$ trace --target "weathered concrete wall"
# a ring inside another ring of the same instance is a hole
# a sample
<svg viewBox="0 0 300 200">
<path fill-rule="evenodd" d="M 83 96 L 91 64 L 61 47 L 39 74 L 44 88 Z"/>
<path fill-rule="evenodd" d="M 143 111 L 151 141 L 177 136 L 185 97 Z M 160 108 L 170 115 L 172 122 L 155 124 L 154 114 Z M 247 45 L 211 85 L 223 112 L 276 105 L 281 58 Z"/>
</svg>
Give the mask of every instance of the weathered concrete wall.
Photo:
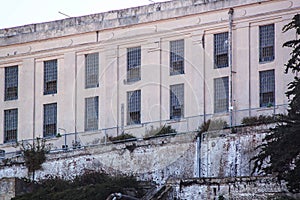
<svg viewBox="0 0 300 200">
<path fill-rule="evenodd" d="M 71 179 L 78 175 L 90 170 L 104 172 L 111 174 L 116 174 L 133 175 L 142 180 L 147 180 L 154 181 L 158 184 L 164 184 L 167 179 L 171 177 L 176 178 L 183 178 L 194 177 L 194 173 L 195 169 L 194 165 L 195 161 L 196 150 L 195 133 L 189 133 L 191 134 L 180 135 L 141 141 L 129 142 L 121 144 L 114 144 L 105 146 L 101 146 L 64 153 L 54 154 L 48 155 L 47 162 L 43 164 L 43 170 L 37 171 L 36 176 L 37 179 L 43 179 L 50 175 L 57 176 L 67 179 Z M 23 166 L 14 165 L 9 167 L 3 167 L 0 171 L 0 177 L 27 177 L 27 169 Z"/>
<path fill-rule="evenodd" d="M 0 180 L 0 200 L 9 200 L 13 197 L 15 196 L 15 186 L 16 180 L 13 178 L 3 178 L 1 179 Z"/>
<path fill-rule="evenodd" d="M 250 161 L 257 153 L 256 147 L 261 144 L 264 137 L 270 126 L 263 125 L 261 126 L 252 126 L 241 128 L 235 133 L 231 133 L 231 130 L 224 130 L 207 132 L 202 135 L 201 148 L 201 177 L 228 177 L 247 176 L 251 176 L 253 165 Z"/>
<path fill-rule="evenodd" d="M 168 178 L 187 178 L 198 177 L 199 173 L 201 177 L 230 177 L 251 176 L 253 164 L 248 161 L 258 152 L 255 149 L 262 141 L 269 127 L 267 126 L 259 126 L 257 127 L 250 127 L 240 128 L 237 133 L 233 134 L 229 130 L 225 130 L 206 132 L 202 137 L 200 155 L 197 151 L 199 145 L 195 139 L 196 135 L 195 133 L 186 134 L 140 141 L 136 141 L 119 144 L 114 144 L 91 147 L 69 152 L 53 153 L 48 155 L 47 162 L 43 164 L 43 170 L 36 172 L 36 179 L 42 179 L 50 175 L 71 179 L 89 170 L 105 172 L 111 174 L 121 174 L 137 176 L 141 180 L 152 180 L 159 184 L 164 184 Z M 3 167 L 0 171 L 0 177 L 27 177 L 27 168 L 23 165 L 13 165 L 8 167 Z"/>
<path fill-rule="evenodd" d="M 216 178 L 190 179 L 186 180 L 174 180 L 167 183 L 172 186 L 173 190 L 172 191 L 171 199 L 175 198 L 185 200 L 195 200 L 204 199 L 208 200 L 212 199 L 213 200 L 217 199 L 222 196 L 226 199 L 243 200 L 264 200 L 279 194 L 286 192 L 286 188 L 284 184 L 277 182 L 275 178 L 269 177 L 238 177 L 234 178 L 222 178 L 224 179 Z"/>
</svg>

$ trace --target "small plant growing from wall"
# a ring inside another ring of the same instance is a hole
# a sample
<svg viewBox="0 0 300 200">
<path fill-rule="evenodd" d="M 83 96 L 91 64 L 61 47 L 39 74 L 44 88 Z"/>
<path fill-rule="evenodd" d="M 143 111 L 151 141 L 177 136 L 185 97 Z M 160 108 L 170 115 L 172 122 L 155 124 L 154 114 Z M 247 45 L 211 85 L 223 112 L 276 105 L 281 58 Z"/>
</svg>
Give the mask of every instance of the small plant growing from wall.
<svg viewBox="0 0 300 200">
<path fill-rule="evenodd" d="M 148 132 L 144 138 L 144 139 L 148 139 L 152 137 L 160 136 L 170 134 L 175 134 L 177 133 L 176 129 L 174 129 L 170 126 L 172 125 L 163 125 L 165 126 L 161 126 L 156 128 L 151 127 L 151 128 Z"/>
<path fill-rule="evenodd" d="M 200 135 L 205 132 L 210 131 L 221 130 L 227 128 L 228 126 L 227 122 L 223 120 L 219 119 L 215 120 L 210 120 L 210 119 L 205 122 L 203 122 L 201 126 L 200 126 L 198 130 L 198 134 Z"/>
<path fill-rule="evenodd" d="M 46 144 L 46 140 L 41 138 L 36 138 L 36 140 L 34 140 L 32 144 L 24 141 L 21 142 L 20 146 L 21 154 L 23 155 L 25 163 L 26 168 L 27 166 L 28 172 L 28 177 L 31 172 L 32 174 L 32 180 L 34 180 L 35 176 L 35 171 L 40 169 L 42 168 L 42 164 L 46 161 L 46 154 L 50 151 L 51 147 L 50 144 Z"/>
<path fill-rule="evenodd" d="M 118 136 L 114 137 L 109 137 L 109 140 L 113 143 L 117 143 L 122 141 L 129 140 L 133 141 L 136 140 L 136 137 L 130 134 L 124 133 L 126 134 L 122 134 Z"/>
</svg>

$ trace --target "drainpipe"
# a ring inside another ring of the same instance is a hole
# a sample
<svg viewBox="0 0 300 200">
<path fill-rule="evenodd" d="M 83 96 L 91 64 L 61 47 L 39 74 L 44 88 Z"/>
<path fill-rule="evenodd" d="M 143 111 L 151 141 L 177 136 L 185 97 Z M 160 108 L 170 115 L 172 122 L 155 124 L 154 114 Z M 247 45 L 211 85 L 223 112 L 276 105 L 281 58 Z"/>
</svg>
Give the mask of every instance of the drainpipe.
<svg viewBox="0 0 300 200">
<path fill-rule="evenodd" d="M 197 170 L 196 174 L 197 172 L 197 177 L 200 178 L 201 178 L 201 145 L 202 135 L 199 135 L 197 138 L 197 161 L 198 159 L 197 164 Z"/>
<path fill-rule="evenodd" d="M 247 53 L 249 53 L 248 57 L 249 61 L 248 59 L 249 75 L 248 79 L 249 89 L 249 102 L 248 100 L 249 106 L 249 116 L 251 116 L 252 115 L 251 110 L 251 103 L 252 105 L 251 98 L 251 25 L 249 22 L 248 33 L 248 46 L 249 52 Z"/>
<path fill-rule="evenodd" d="M 75 113 L 74 119 L 75 123 L 74 123 L 75 139 L 75 144 L 77 144 L 77 66 L 78 68 L 77 63 L 77 56 L 75 52 L 75 81 L 74 79 L 75 83 L 75 89 L 74 93 L 75 91 L 74 100 L 74 115 Z"/>
<path fill-rule="evenodd" d="M 230 70 L 230 74 L 229 81 L 230 84 L 229 89 L 229 103 L 230 121 L 230 127 L 234 126 L 233 125 L 233 81 L 232 74 L 233 76 L 232 58 L 232 38 L 233 20 L 233 15 L 234 11 L 233 8 L 230 8 L 228 13 L 229 17 L 229 26 L 228 43 L 228 62 Z"/>
<path fill-rule="evenodd" d="M 120 110 L 119 100 L 120 94 L 119 94 L 120 92 L 120 82 L 119 78 L 120 80 L 119 63 L 119 52 L 120 48 L 118 44 L 117 49 L 117 137 L 119 134 L 119 124 L 120 112 L 119 114 Z"/>
<path fill-rule="evenodd" d="M 35 121 L 36 115 L 35 117 L 36 113 L 35 114 L 36 110 L 36 61 L 37 60 L 33 59 L 34 64 L 33 65 L 34 69 L 33 84 L 33 123 L 32 121 L 33 125 L 33 142 L 34 144 L 34 140 L 36 136 L 35 135 Z"/>
<path fill-rule="evenodd" d="M 206 71 L 205 62 L 206 62 L 205 55 L 205 31 L 202 36 L 202 46 L 203 50 L 202 52 L 202 56 L 203 64 L 202 62 L 203 70 L 203 116 L 204 114 L 203 122 L 207 121 L 206 120 L 206 73 L 205 75 Z"/>
<path fill-rule="evenodd" d="M 160 37 L 159 46 L 160 50 L 159 51 L 160 56 L 159 58 L 160 76 L 160 81 L 159 88 L 160 86 L 159 92 L 160 98 L 159 96 L 160 100 L 159 98 L 160 104 L 159 102 L 160 106 L 160 112 L 159 114 L 160 124 L 158 125 L 162 126 L 162 40 Z"/>
</svg>

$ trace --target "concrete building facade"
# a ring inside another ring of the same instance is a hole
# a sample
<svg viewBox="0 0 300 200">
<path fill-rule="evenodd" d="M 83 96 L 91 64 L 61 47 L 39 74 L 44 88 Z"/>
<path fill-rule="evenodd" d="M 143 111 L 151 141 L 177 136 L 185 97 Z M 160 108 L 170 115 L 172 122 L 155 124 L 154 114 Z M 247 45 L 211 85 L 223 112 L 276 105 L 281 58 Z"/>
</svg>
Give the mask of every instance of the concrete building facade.
<svg viewBox="0 0 300 200">
<path fill-rule="evenodd" d="M 289 49 L 282 49 L 282 43 L 296 37 L 293 33 L 282 33 L 282 29 L 300 9 L 300 2 L 295 0 L 174 0 L 162 3 L 156 3 L 145 6 L 67 19 L 0 30 L 0 116 L 1 121 L 0 132 L 1 149 L 13 151 L 14 142 L 39 137 L 47 137 L 59 148 L 63 145 L 75 145 L 80 141 L 80 145 L 96 144 L 106 137 L 129 133 L 138 137 L 143 137 L 152 130 L 165 124 L 170 125 L 179 132 L 194 131 L 206 120 L 212 118 L 226 120 L 230 126 L 240 125 L 242 117 L 285 112 L 288 101 L 285 96 L 287 85 L 293 78 L 289 75 L 284 75 L 284 65 L 289 57 Z M 60 138 L 54 137 L 58 134 L 67 136 Z"/>
</svg>

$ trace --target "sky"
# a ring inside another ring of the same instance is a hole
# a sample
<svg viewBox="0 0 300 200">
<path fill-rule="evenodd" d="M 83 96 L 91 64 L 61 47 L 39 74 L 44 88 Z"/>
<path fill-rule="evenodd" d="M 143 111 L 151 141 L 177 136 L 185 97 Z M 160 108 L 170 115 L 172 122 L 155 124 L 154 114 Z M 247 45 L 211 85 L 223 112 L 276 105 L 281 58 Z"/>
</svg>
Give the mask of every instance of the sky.
<svg viewBox="0 0 300 200">
<path fill-rule="evenodd" d="M 72 17 L 80 16 L 85 15 L 126 8 L 150 4 L 154 2 L 162 2 L 168 0 L 0 0 L 0 29 L 30 24 L 50 21 L 62 19 L 67 18 L 67 17 L 59 13 L 60 12 Z"/>
</svg>

